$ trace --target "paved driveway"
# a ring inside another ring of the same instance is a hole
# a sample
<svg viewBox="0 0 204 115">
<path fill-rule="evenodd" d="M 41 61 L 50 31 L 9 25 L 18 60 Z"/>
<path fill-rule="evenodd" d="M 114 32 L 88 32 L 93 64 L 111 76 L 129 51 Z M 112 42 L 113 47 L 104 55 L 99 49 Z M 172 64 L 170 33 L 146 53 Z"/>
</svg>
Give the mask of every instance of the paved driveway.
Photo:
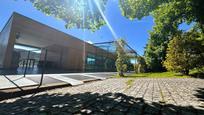
<svg viewBox="0 0 204 115">
<path fill-rule="evenodd" d="M 93 81 L 98 80 L 103 80 L 109 78 L 115 74 L 114 72 L 102 72 L 98 73 L 73 73 L 55 74 L 45 74 L 43 78 L 42 83 L 44 85 L 49 85 L 49 86 L 53 84 L 55 85 L 58 84 L 69 84 L 73 86 L 75 85 L 79 85 L 84 83 L 85 82 Z M 26 75 L 26 77 L 23 77 L 23 75 L 12 75 L 0 76 L 0 90 L 11 89 L 11 88 L 26 87 L 39 85 L 41 81 L 41 75 L 39 74 L 35 74 L 37 75 Z"/>
<path fill-rule="evenodd" d="M 102 81 L 98 81 L 84 84 L 79 86 L 62 88 L 39 93 L 32 97 L 29 95 L 19 98 L 12 99 L 6 100 L 0 102 L 0 113 L 3 114 L 40 114 L 38 113 L 47 114 L 97 114 L 130 115 L 204 115 L 204 80 L 200 79 L 188 78 L 175 78 L 169 79 L 165 78 L 155 79 L 145 78 L 133 79 L 132 83 L 126 84 L 130 79 L 117 79 L 113 78 L 111 79 L 107 79 Z"/>
</svg>

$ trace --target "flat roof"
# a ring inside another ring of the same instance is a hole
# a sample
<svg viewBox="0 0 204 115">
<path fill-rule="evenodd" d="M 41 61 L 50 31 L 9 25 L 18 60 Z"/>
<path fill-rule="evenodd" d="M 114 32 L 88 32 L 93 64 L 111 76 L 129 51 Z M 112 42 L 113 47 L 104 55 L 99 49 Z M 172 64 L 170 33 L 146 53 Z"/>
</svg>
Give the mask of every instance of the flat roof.
<svg viewBox="0 0 204 115">
<path fill-rule="evenodd" d="M 87 42 L 82 40 L 76 37 L 64 32 L 57 29 L 46 24 L 40 22 L 31 18 L 21 14 L 17 12 L 13 12 L 11 16 L 11 17 L 15 15 L 18 15 L 22 17 L 37 23 L 48 28 L 53 29 L 53 30 L 61 33 L 66 35 L 66 36 L 82 41 L 80 42 L 84 42 L 89 43 Z M 10 17 L 8 21 L 11 19 Z"/>
<path fill-rule="evenodd" d="M 107 51 L 101 48 L 80 39 L 71 35 L 61 31 L 42 23 L 30 18 L 16 12 L 13 12 L 12 16 L 10 18 L 7 23 L 12 19 L 13 19 L 14 28 L 15 32 L 19 32 L 18 31 L 22 32 L 21 35 L 23 34 L 23 36 L 27 39 L 24 39 L 24 42 L 22 39 L 18 40 L 16 40 L 17 42 L 16 43 L 18 44 L 30 45 L 30 46 L 42 48 L 43 47 L 38 47 L 43 45 L 44 44 L 46 44 L 46 45 L 50 43 L 51 44 L 63 46 L 62 43 L 65 46 L 67 46 L 75 48 L 75 47 L 79 48 L 81 47 L 82 49 L 84 45 L 102 50 L 103 51 L 107 52 Z M 74 44 L 74 42 L 78 42 L 78 45 Z M 46 38 L 46 41 L 43 39 Z M 61 44 L 58 44 L 58 42 L 61 43 Z M 31 44 L 33 43 L 34 45 Z M 49 36 L 49 40 L 48 38 Z M 29 40 L 30 38 L 30 42 Z M 39 45 L 40 43 L 41 45 Z M 40 38 L 42 39 L 39 39 Z M 26 43 L 27 41 L 27 44 Z M 37 43 L 34 43 L 35 42 Z"/>
</svg>

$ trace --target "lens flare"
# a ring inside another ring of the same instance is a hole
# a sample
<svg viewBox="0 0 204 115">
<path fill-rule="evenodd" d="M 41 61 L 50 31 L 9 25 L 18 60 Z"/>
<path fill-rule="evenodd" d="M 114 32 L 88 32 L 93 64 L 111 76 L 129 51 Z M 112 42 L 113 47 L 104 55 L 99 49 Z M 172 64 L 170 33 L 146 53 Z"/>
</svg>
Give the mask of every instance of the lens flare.
<svg viewBox="0 0 204 115">
<path fill-rule="evenodd" d="M 99 0 L 94 0 L 95 3 L 100 13 L 107 25 L 113 36 L 116 41 L 118 37 L 114 30 L 110 24 L 108 20 L 104 14 L 98 1 Z"/>
</svg>

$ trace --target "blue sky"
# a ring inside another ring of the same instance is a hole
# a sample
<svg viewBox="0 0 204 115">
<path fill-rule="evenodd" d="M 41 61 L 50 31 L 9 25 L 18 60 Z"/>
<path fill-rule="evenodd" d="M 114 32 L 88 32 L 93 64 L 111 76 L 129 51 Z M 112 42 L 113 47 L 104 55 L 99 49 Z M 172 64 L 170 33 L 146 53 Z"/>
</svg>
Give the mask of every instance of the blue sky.
<svg viewBox="0 0 204 115">
<path fill-rule="evenodd" d="M 111 32 L 107 26 L 105 25 L 95 32 L 92 32 L 88 30 L 84 31 L 79 29 L 66 29 L 64 25 L 66 24 L 62 21 L 55 18 L 51 16 L 47 16 L 41 12 L 35 9 L 30 2 L 22 0 L 1 0 L 0 3 L 0 29 L 1 31 L 3 27 L 11 15 L 14 11 L 24 15 L 38 21 L 42 23 L 50 26 L 64 32 L 72 35 L 80 39 L 85 39 L 86 41 L 90 41 L 94 43 L 98 42 L 102 42 L 114 40 L 114 38 Z M 141 55 L 143 55 L 145 45 L 146 45 L 149 36 L 148 32 L 151 31 L 154 24 L 153 19 L 151 16 L 145 17 L 141 20 L 134 20 L 132 21 L 126 18 L 121 15 L 117 0 L 109 0 L 105 14 L 110 24 L 114 30 L 118 37 L 121 37 L 125 39 L 129 45 L 133 48 Z"/>
</svg>

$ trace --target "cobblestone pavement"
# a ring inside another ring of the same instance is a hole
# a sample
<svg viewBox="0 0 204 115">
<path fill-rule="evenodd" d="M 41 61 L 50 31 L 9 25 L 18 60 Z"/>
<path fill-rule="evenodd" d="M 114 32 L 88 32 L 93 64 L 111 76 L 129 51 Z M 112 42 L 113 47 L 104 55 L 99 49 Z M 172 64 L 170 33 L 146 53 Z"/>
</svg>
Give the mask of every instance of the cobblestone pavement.
<svg viewBox="0 0 204 115">
<path fill-rule="evenodd" d="M 131 80 L 131 78 L 123 79 L 114 78 L 101 81 L 93 82 L 78 86 L 51 90 L 44 92 L 38 93 L 34 95 L 27 95 L 22 97 L 6 100 L 0 102 L 0 115 L 17 114 L 21 115 L 24 114 L 52 114 L 66 115 L 73 114 L 90 114 L 101 115 L 105 114 L 120 115 L 126 114 L 124 115 L 204 115 L 204 80 L 200 79 L 190 78 L 162 78 L 158 79 L 148 78 L 133 79 L 132 84 L 127 84 L 127 81 Z"/>
</svg>

